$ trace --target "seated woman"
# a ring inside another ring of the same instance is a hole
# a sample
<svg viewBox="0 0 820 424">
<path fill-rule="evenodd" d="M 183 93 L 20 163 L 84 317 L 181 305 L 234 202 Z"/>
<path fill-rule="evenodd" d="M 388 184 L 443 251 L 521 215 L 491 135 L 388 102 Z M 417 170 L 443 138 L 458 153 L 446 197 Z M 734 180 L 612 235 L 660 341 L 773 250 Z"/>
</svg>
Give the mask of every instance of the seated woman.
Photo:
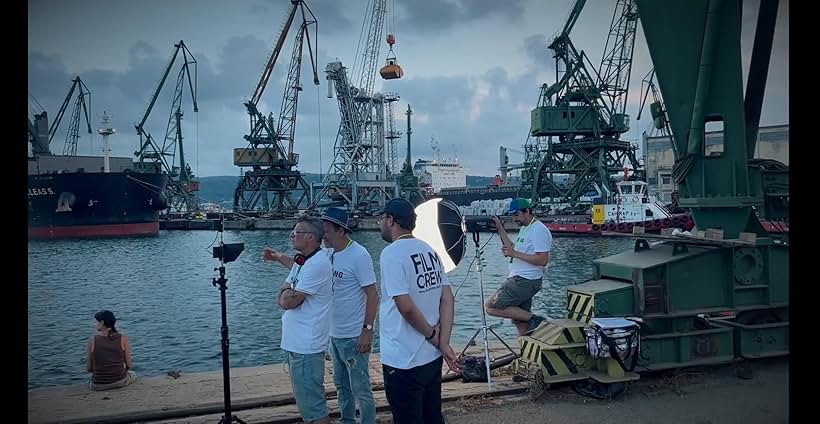
<svg viewBox="0 0 820 424">
<path fill-rule="evenodd" d="M 131 370 L 132 366 L 131 348 L 128 337 L 119 333 L 115 327 L 116 318 L 111 311 L 105 310 L 95 313 L 96 327 L 96 334 L 89 339 L 87 353 L 87 371 L 93 374 L 89 385 L 92 390 L 105 390 L 124 387 L 134 382 L 137 377 L 135 372 Z"/>
</svg>

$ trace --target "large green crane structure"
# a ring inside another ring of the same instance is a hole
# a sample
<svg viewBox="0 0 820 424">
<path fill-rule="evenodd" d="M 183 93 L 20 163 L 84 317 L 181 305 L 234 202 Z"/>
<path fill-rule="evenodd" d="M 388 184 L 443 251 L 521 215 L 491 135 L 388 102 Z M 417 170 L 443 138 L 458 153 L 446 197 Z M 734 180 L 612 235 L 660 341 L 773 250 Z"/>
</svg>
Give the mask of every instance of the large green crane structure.
<svg viewBox="0 0 820 424">
<path fill-rule="evenodd" d="M 522 172 L 524 191 L 531 188 L 531 198 L 536 199 L 549 197 L 561 202 L 576 202 L 587 191 L 594 188 L 606 197 L 613 193 L 616 181 L 613 177 L 627 167 L 632 168 L 633 177 L 644 178 L 635 154 L 637 147 L 619 137 L 629 130 L 629 117 L 625 111 L 631 71 L 634 42 L 638 16 L 634 0 L 617 0 L 608 36 L 600 66 L 595 67 L 583 51 L 577 50 L 569 37 L 585 4 L 585 0 L 577 0 L 561 32 L 550 43 L 548 48 L 553 50 L 556 63 L 556 83 L 542 85 L 537 106 L 531 113 L 530 135 L 525 146 L 528 167 Z M 572 176 L 572 182 L 566 187 L 557 186 L 553 178 L 556 174 Z"/>
<path fill-rule="evenodd" d="M 689 234 L 663 233 L 659 235 L 635 234 L 635 249 L 593 261 L 592 280 L 567 287 L 567 320 L 552 320 L 529 336 L 520 337 L 523 355 L 514 365 L 515 371 L 542 383 L 590 378 L 606 384 L 639 378 L 619 360 L 620 366 L 609 358 L 595 358 L 572 337 L 556 338 L 548 335 L 576 334 L 595 319 L 628 317 L 640 320 L 640 337 L 626 343 L 635 372 L 725 363 L 741 358 L 751 359 L 789 354 L 789 240 L 770 237 L 759 223 L 758 213 L 765 211 L 771 220 L 788 214 L 788 169 L 753 159 L 775 28 L 778 0 L 761 0 L 744 96 L 741 54 L 741 0 L 680 0 L 670 1 L 636 0 L 661 94 L 669 108 L 665 111 L 675 148 L 674 177 L 680 189 L 680 204 L 691 209 L 696 228 Z M 707 153 L 704 141 L 707 123 L 722 123 L 723 151 Z M 608 350 L 622 349 L 610 343 Z"/>
<path fill-rule="evenodd" d="M 291 0 L 291 7 L 260 79 L 249 101 L 244 103 L 250 118 L 250 133 L 243 138 L 248 142 L 248 147 L 234 149 L 234 165 L 249 168 L 243 175 L 235 188 L 233 210 L 244 214 L 255 213 L 290 215 L 307 206 L 309 188 L 297 166 L 299 162 L 299 154 L 294 152 L 295 133 L 299 92 L 303 90 L 301 83 L 301 72 L 304 42 L 306 38 L 312 67 L 314 85 L 319 85 L 316 63 L 318 51 L 315 47 L 317 36 L 317 18 L 303 0 Z M 258 106 L 297 13 L 301 12 L 301 22 L 295 36 L 291 59 L 286 79 L 278 121 L 274 122 L 273 115 L 266 117 L 258 110 Z M 310 43 L 310 26 L 314 29 L 314 44 Z"/>
<path fill-rule="evenodd" d="M 167 187 L 170 213 L 194 213 L 198 208 L 199 203 L 196 193 L 199 189 L 199 182 L 194 176 L 189 163 L 185 162 L 182 128 L 182 99 L 186 79 L 191 96 L 194 112 L 198 112 L 196 97 L 197 62 L 183 40 L 174 44 L 173 52 L 141 120 L 135 127 L 140 139 L 140 149 L 134 153 L 137 158 L 135 165 L 136 170 L 151 172 L 165 172 L 169 175 Z M 182 52 L 182 64 L 178 72 L 169 117 L 161 144 L 157 142 L 144 127 L 180 52 Z M 192 67 L 194 78 L 190 77 Z M 179 149 L 178 162 L 175 160 Z"/>
</svg>

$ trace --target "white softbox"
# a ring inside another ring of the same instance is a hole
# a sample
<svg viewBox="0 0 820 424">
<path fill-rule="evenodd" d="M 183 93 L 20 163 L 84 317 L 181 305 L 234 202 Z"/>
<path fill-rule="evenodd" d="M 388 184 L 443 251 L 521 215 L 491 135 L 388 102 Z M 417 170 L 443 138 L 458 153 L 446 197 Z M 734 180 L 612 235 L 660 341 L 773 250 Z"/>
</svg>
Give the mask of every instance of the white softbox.
<svg viewBox="0 0 820 424">
<path fill-rule="evenodd" d="M 426 242 L 438 253 L 444 264 L 445 273 L 455 268 L 463 257 L 466 249 L 465 238 L 466 229 L 463 217 L 458 208 L 453 202 L 439 198 L 434 198 L 419 205 L 414 209 L 417 216 L 416 225 L 413 236 Z"/>
</svg>

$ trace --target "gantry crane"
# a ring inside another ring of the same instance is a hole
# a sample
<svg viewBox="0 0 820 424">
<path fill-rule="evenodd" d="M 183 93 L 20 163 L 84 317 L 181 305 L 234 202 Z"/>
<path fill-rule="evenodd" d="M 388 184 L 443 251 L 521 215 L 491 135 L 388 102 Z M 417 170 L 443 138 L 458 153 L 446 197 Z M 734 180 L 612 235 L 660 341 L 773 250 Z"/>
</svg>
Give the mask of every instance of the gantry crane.
<svg viewBox="0 0 820 424">
<path fill-rule="evenodd" d="M 362 52 L 354 66 L 354 85 L 348 76 L 346 67 L 339 61 L 329 63 L 326 68 L 327 80 L 333 85 L 328 87 L 328 97 L 332 97 L 334 86 L 341 117 L 339 130 L 334 145 L 334 159 L 323 181 L 315 186 L 311 207 L 335 205 L 346 207 L 353 213 L 368 214 L 381 207 L 388 199 L 399 195 L 396 178 L 388 175 L 387 152 L 391 162 L 398 159 L 390 149 L 385 149 L 385 104 L 392 108 L 391 103 L 399 99 L 394 93 L 386 96 L 374 91 L 374 84 L 386 9 L 386 0 L 375 0 L 365 11 L 363 32 L 361 38 L 365 42 L 358 50 Z M 379 72 L 384 79 L 400 79 L 404 72 L 398 65 L 392 52 L 392 46 L 396 41 L 392 33 L 387 38 L 391 53 L 386 66 Z M 391 143 L 397 139 L 395 131 L 390 130 L 388 136 Z M 397 173 L 395 169 L 390 169 L 390 173 Z"/>
<path fill-rule="evenodd" d="M 634 248 L 594 261 L 591 280 L 566 287 L 567 319 L 544 323 L 535 334 L 518 338 L 523 354 L 510 366 L 515 374 L 533 381 L 532 393 L 540 393 L 546 384 L 591 379 L 603 384 L 595 389 L 600 393 L 620 393 L 625 382 L 640 378 L 639 373 L 696 366 L 701 367 L 790 354 L 789 299 L 789 242 L 767 233 L 756 216 L 754 208 L 774 203 L 773 213 L 784 199 L 788 215 L 788 171 L 753 160 L 777 16 L 778 0 L 760 0 L 745 93 L 741 49 L 741 27 L 744 5 L 741 0 L 678 0 L 668 1 L 636 0 L 661 93 L 670 107 L 666 114 L 675 146 L 674 177 L 681 189 L 681 205 L 691 208 L 696 227 L 689 234 L 634 234 Z M 723 124 L 723 151 L 707 152 L 705 141 L 707 124 L 719 122 Z M 585 336 L 583 332 L 590 329 L 589 340 L 598 340 L 608 354 L 601 354 L 555 334 Z M 592 334 L 603 326 L 610 337 Z"/>
<path fill-rule="evenodd" d="M 532 187 L 531 197 L 538 199 L 545 197 L 557 198 L 563 201 L 575 202 L 586 192 L 596 186 L 603 188 L 603 197 L 610 194 L 616 182 L 611 177 L 631 165 L 634 177 L 643 178 L 643 171 L 640 167 L 635 154 L 637 147 L 619 137 L 629 130 L 629 117 L 625 112 L 638 15 L 634 0 L 617 0 L 609 33 L 600 66 L 596 69 L 583 51 L 577 51 L 570 38 L 570 34 L 585 4 L 585 0 L 577 0 L 560 34 L 554 38 L 548 47 L 553 50 L 556 61 L 556 84 L 542 85 L 537 107 L 532 111 L 530 135 L 525 151 L 539 150 L 537 164 L 533 159 L 526 160 L 530 165 L 523 175 L 526 187 Z M 554 174 L 572 175 L 575 179 L 566 187 L 558 186 L 553 179 Z"/>
<path fill-rule="evenodd" d="M 193 55 L 182 40 L 174 44 L 173 52 L 142 118 L 135 128 L 140 139 L 140 149 L 134 153 L 137 158 L 135 169 L 145 172 L 165 172 L 169 175 L 167 187 L 170 213 L 191 213 L 197 211 L 199 202 L 195 193 L 199 190 L 199 182 L 194 176 L 189 164 L 185 161 L 181 123 L 183 115 L 182 108 L 182 99 L 186 78 L 191 95 L 194 112 L 198 112 L 196 97 L 197 63 Z M 180 52 L 182 52 L 183 61 L 178 74 L 165 134 L 160 145 L 144 127 L 168 76 Z M 175 162 L 177 147 L 179 151 L 179 161 Z M 191 67 L 193 67 L 193 80 L 191 76 Z"/>
<path fill-rule="evenodd" d="M 244 103 L 250 118 L 250 133 L 243 138 L 249 143 L 247 148 L 234 148 L 234 165 L 249 168 L 237 184 L 234 197 L 234 210 L 243 213 L 291 214 L 307 205 L 309 187 L 298 170 L 299 155 L 294 152 L 295 131 L 299 93 L 302 89 L 300 78 L 304 42 L 306 38 L 313 72 L 313 84 L 320 85 L 316 65 L 318 52 L 311 43 L 309 28 L 312 24 L 314 31 L 314 44 L 317 37 L 317 18 L 303 0 L 291 0 L 291 7 L 260 79 L 249 101 Z M 266 117 L 258 110 L 258 106 L 298 10 L 301 14 L 302 21 L 296 34 L 278 121 L 274 122 L 272 114 Z"/>
</svg>

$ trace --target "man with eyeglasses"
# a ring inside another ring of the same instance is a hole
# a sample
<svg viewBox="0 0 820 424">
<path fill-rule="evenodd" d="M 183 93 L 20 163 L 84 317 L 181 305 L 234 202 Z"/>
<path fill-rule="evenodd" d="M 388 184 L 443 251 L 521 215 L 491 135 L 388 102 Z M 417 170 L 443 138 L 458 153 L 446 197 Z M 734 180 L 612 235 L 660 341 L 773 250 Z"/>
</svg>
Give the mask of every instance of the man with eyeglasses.
<svg viewBox="0 0 820 424">
<path fill-rule="evenodd" d="M 458 371 L 463 368 L 449 343 L 454 317 L 454 297 L 441 259 L 434 249 L 424 241 L 414 238 L 412 232 L 417 222 L 413 205 L 405 199 L 390 199 L 379 214 L 379 222 L 382 238 L 391 244 L 384 248 L 380 256 L 381 288 L 382 297 L 379 312 L 381 357 L 386 395 L 395 424 L 422 423 L 433 424 L 444 423 L 441 407 L 441 387 L 442 355 L 451 369 Z"/>
<path fill-rule="evenodd" d="M 323 221 L 315 217 L 303 215 L 299 218 L 290 235 L 293 247 L 298 253 L 295 257 L 290 258 L 267 247 L 263 251 L 262 259 L 266 261 L 277 261 L 291 269 L 278 295 L 278 304 L 283 308 L 281 348 L 286 352 L 292 387 L 297 406 L 304 421 L 310 423 L 330 423 L 324 388 L 324 353 L 328 347 L 330 323 L 330 309 L 332 298 L 332 265 L 327 254 L 319 254 L 324 233 Z"/>
<path fill-rule="evenodd" d="M 533 298 L 542 287 L 543 277 L 549 262 L 552 243 L 552 235 L 548 228 L 534 216 L 530 202 L 522 197 L 511 201 L 509 211 L 513 216 L 513 221 L 521 227 L 514 242 L 511 240 L 498 217 L 493 218 L 498 233 L 502 241 L 502 255 L 510 258 L 509 273 L 507 278 L 496 292 L 486 301 L 485 308 L 487 314 L 510 319 L 516 326 L 519 335 L 531 334 L 545 318 L 531 312 Z"/>
</svg>

